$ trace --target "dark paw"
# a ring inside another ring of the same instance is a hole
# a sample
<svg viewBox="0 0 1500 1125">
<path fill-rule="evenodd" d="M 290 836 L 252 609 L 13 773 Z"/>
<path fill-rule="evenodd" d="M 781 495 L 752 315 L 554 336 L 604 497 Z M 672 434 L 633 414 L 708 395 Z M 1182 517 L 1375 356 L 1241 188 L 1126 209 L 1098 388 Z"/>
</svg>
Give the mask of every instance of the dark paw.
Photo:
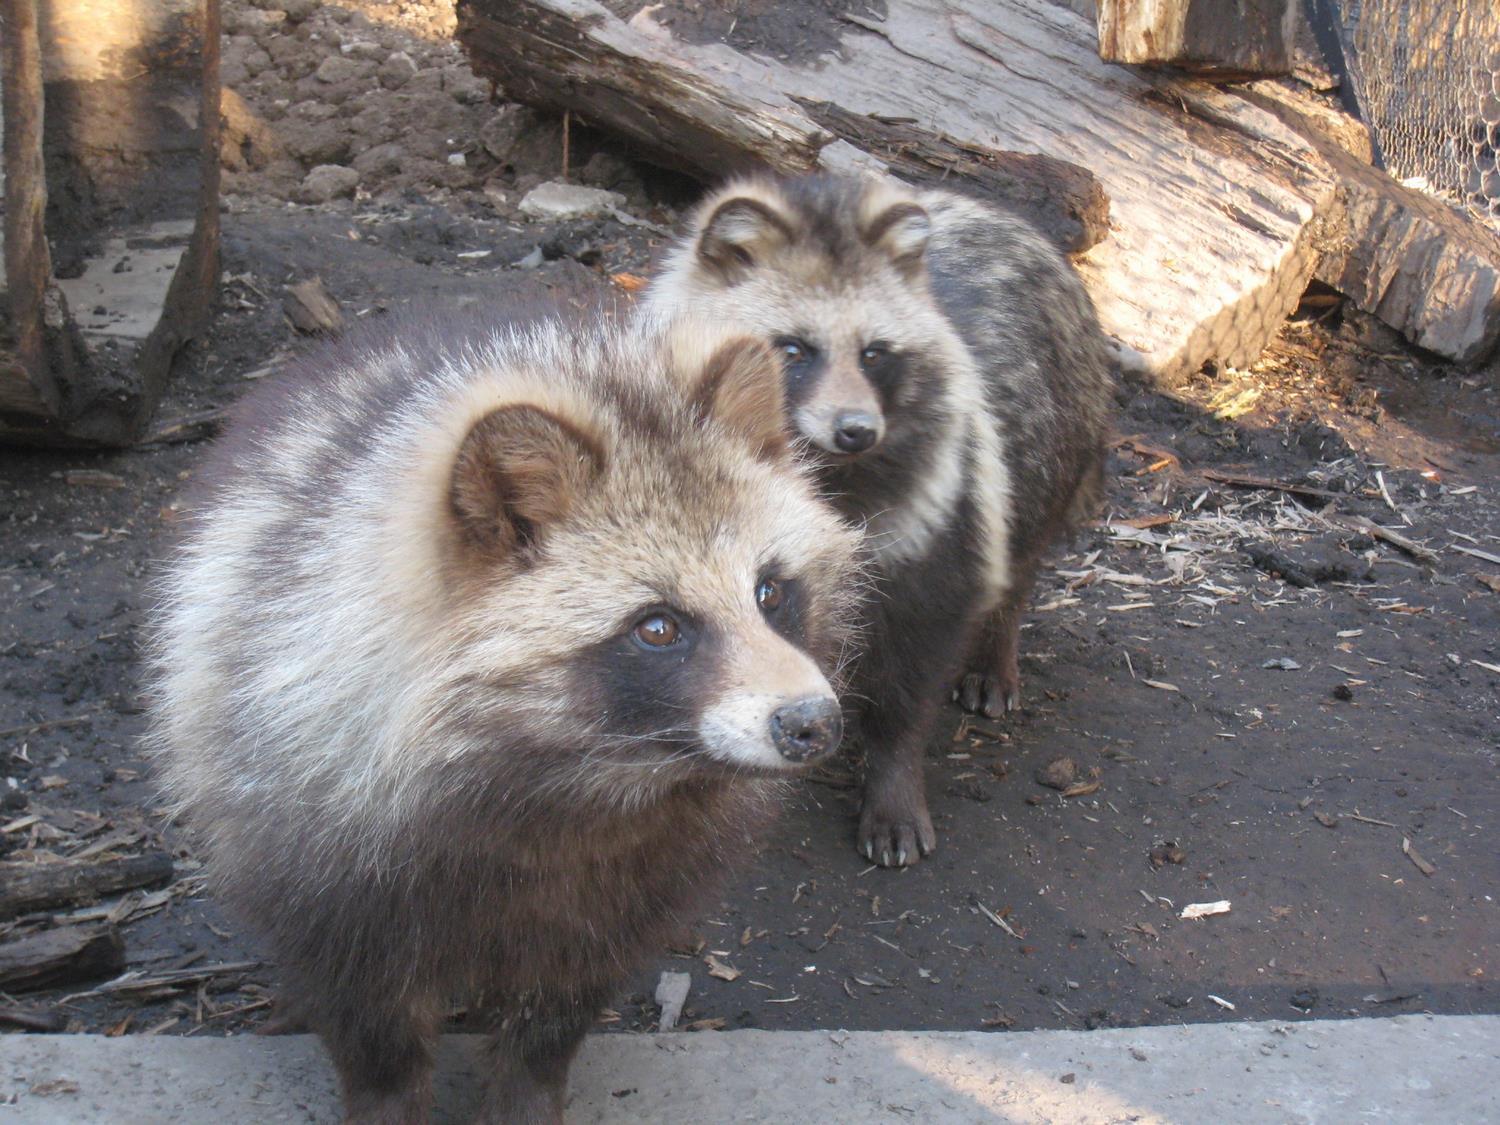
<svg viewBox="0 0 1500 1125">
<path fill-rule="evenodd" d="M 936 849 L 936 835 L 924 803 L 913 809 L 907 802 L 868 803 L 860 818 L 858 849 L 865 859 L 884 867 L 903 867 L 913 865 Z"/>
<path fill-rule="evenodd" d="M 964 676 L 954 694 L 955 699 L 965 711 L 995 719 L 1018 709 L 1020 700 L 1018 678 L 1009 680 L 992 674 L 972 672 Z"/>
</svg>

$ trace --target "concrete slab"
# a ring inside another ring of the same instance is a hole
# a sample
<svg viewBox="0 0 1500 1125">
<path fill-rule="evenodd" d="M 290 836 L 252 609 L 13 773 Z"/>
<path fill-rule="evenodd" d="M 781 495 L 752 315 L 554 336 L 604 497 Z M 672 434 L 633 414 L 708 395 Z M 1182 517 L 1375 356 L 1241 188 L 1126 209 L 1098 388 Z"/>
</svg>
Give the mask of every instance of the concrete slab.
<svg viewBox="0 0 1500 1125">
<path fill-rule="evenodd" d="M 89 260 L 82 276 L 57 281 L 86 340 L 95 345 L 111 339 L 131 345 L 145 341 L 160 320 L 167 291 L 192 235 L 193 223 L 189 221 L 163 221 L 129 229 L 107 240 L 101 253 Z"/>
<path fill-rule="evenodd" d="M 1370 1020 L 1220 1024 L 1079 1032 L 969 1033 L 875 1032 L 759 1032 L 593 1036 L 574 1067 L 568 1118 L 573 1124 L 640 1121 L 845 1123 L 854 1122 L 1174 1123 L 1233 1122 L 1238 1125 L 1376 1122 L 1385 1125 L 1500 1122 L 1500 1016 L 1405 1016 Z M 338 1121 L 334 1081 L 320 1049 L 310 1037 L 228 1039 L 11 1035 L 0 1038 L 0 1121 L 45 1125 L 184 1125 Z M 449 1036 L 441 1046 L 437 1122 L 463 1121 L 474 1108 L 479 1065 L 477 1036 Z"/>
</svg>

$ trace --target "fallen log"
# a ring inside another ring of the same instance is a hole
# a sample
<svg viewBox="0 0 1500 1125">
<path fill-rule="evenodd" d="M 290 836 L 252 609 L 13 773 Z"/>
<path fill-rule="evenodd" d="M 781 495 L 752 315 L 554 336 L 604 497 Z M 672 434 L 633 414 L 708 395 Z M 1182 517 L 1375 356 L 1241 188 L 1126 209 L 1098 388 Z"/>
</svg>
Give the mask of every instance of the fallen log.
<svg viewBox="0 0 1500 1125">
<path fill-rule="evenodd" d="M 93 927 L 73 926 L 45 931 L 0 944 L 0 989 L 17 992 L 115 976 L 125 968 L 124 941 L 113 927 Z"/>
<path fill-rule="evenodd" d="M 954 138 L 923 128 L 909 112 L 855 112 L 835 98 L 777 86 L 748 56 L 700 73 L 695 60 L 713 58 L 712 50 L 687 51 L 643 12 L 627 24 L 588 0 L 530 4 L 490 0 L 460 6 L 460 38 L 468 49 L 476 72 L 503 83 L 509 95 L 544 109 L 571 111 L 626 135 L 665 164 L 712 178 L 767 168 L 787 175 L 860 163 L 860 153 L 869 153 L 912 182 L 968 183 L 990 197 L 1006 202 L 1042 227 L 1067 251 L 1083 251 L 1108 234 L 1109 202 L 1096 178 L 1085 168 L 1039 154 L 1012 151 Z"/>
<path fill-rule="evenodd" d="M 589 0 L 458 0 L 459 35 L 477 72 L 501 82 L 508 96 L 546 109 L 564 110 L 628 138 L 709 180 L 746 166 L 788 171 L 870 168 L 921 180 L 923 170 L 960 188 L 1006 200 L 1004 183 L 986 183 L 977 170 L 992 165 L 1020 181 L 1002 155 L 1020 153 L 1088 171 L 1108 198 L 1109 235 L 1100 241 L 1099 195 L 1075 190 L 1047 227 L 1070 249 L 1088 248 L 1078 263 L 1123 365 L 1175 386 L 1211 359 L 1245 367 L 1258 356 L 1310 281 L 1340 204 L 1332 170 L 1313 145 L 1272 113 L 1202 82 L 1138 74 L 1098 59 L 1095 23 L 1053 0 L 890 0 L 882 17 L 872 9 L 836 11 L 824 6 L 768 5 L 732 23 L 725 3 L 598 4 Z"/>
<path fill-rule="evenodd" d="M 165 852 L 151 852 L 138 856 L 82 862 L 66 861 L 56 863 L 22 862 L 0 863 L 0 921 L 35 911 L 91 901 L 101 896 L 167 881 L 173 876 L 173 858 Z"/>
</svg>

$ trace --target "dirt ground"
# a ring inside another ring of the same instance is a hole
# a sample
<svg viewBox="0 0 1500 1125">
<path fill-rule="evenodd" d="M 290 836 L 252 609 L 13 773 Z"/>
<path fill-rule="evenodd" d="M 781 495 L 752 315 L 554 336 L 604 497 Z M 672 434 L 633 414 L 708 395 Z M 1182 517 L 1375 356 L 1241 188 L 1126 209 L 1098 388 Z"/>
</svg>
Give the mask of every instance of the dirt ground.
<svg viewBox="0 0 1500 1125">
<path fill-rule="evenodd" d="M 1011 1029 L 1497 1010 L 1500 875 L 1500 564 L 1500 420 L 1500 371 L 1452 371 L 1415 354 L 1370 320 L 1314 292 L 1255 371 L 1210 371 L 1174 395 L 1122 386 L 1107 513 L 1056 557 L 1040 583 L 1023 640 L 1024 710 L 1006 721 L 968 721 L 954 708 L 929 752 L 927 779 L 941 848 L 921 866 L 898 872 L 870 868 L 853 851 L 856 763 L 843 761 L 797 788 L 778 832 L 681 949 L 664 951 L 603 1019 L 607 1029 L 649 1029 L 661 970 L 692 972 L 685 1022 L 693 1028 Z M 153 573 L 172 546 L 179 497 L 206 445 L 177 439 L 121 453 L 0 451 L 0 858 L 171 849 L 177 879 L 102 904 L 122 928 L 131 977 L 0 998 L 0 1004 L 75 1029 L 223 1035 L 264 1020 L 276 977 L 239 924 L 203 894 L 190 834 L 164 823 L 139 740 L 145 703 L 139 659 Z M 346 197 L 314 201 L 304 182 L 322 156 L 284 157 L 238 172 L 224 210 L 224 302 L 210 338 L 187 354 L 163 415 L 178 418 L 220 408 L 311 342 L 291 329 L 281 307 L 286 284 L 319 275 L 350 319 L 381 315 L 411 301 L 477 302 L 557 288 L 617 285 L 642 273 L 691 190 L 581 132 L 572 138 L 575 175 L 626 194 L 624 217 L 537 224 L 514 208 L 527 187 L 561 174 L 561 127 L 491 102 L 455 78 L 445 141 L 466 160 L 380 165 Z M 408 22 L 369 23 L 387 54 L 438 52 L 436 90 L 462 65 L 422 36 L 443 28 L 414 4 Z M 250 109 L 296 107 L 296 84 L 323 65 L 316 55 L 295 55 L 304 78 L 242 79 Z M 231 33 L 253 41 L 267 9 L 232 5 Z M 0 923 L 0 939 L 45 928 L 54 914 Z M 1416 552 L 1370 536 L 1361 519 L 1415 541 Z M 1230 912 L 1183 920 L 1184 906 L 1224 900 Z M 362 56 L 305 36 L 330 59 Z"/>
</svg>

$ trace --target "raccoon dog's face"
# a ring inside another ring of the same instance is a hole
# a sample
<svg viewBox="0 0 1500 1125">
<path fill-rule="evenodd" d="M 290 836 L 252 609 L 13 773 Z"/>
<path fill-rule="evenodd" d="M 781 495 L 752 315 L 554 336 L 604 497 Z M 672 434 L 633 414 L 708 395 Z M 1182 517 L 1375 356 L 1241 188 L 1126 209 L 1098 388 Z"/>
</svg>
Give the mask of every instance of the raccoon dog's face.
<svg viewBox="0 0 1500 1125">
<path fill-rule="evenodd" d="M 788 413 L 797 434 L 834 459 L 868 455 L 919 411 L 944 337 L 952 331 L 929 295 L 925 255 L 930 227 L 928 216 L 911 195 L 874 181 L 809 176 L 796 181 L 734 183 L 705 201 L 695 219 L 689 241 L 671 256 L 647 300 L 657 312 L 688 310 L 757 333 L 777 350 L 785 369 Z"/>
<path fill-rule="evenodd" d="M 678 342 L 643 346 L 647 364 L 693 363 L 694 373 L 655 381 L 618 357 L 577 395 L 554 391 L 536 402 L 500 406 L 472 423 L 453 459 L 449 492 L 459 579 L 470 592 L 466 680 L 484 694 L 469 701 L 499 726 L 522 720 L 529 743 L 544 747 L 529 773 L 548 772 L 553 786 L 576 794 L 591 789 L 610 798 L 702 773 L 774 774 L 799 769 L 835 750 L 841 735 L 841 712 L 829 677 L 839 663 L 848 623 L 856 536 L 819 500 L 786 448 L 780 365 L 766 346 L 743 336 L 715 350 L 700 340 L 680 347 Z"/>
</svg>

